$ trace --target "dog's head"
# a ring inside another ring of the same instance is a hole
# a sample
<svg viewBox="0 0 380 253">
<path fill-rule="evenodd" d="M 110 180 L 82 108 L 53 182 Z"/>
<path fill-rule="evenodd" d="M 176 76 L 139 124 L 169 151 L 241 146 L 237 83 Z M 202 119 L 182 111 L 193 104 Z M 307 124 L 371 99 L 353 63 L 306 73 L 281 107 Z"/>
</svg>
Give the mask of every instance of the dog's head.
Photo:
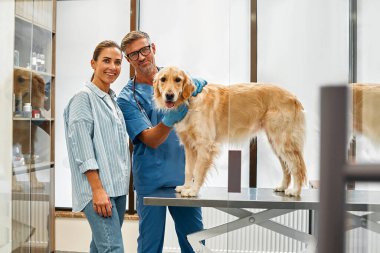
<svg viewBox="0 0 380 253">
<path fill-rule="evenodd" d="M 27 70 L 17 69 L 14 72 L 14 93 L 22 96 L 23 102 L 31 102 L 32 107 L 41 108 L 44 106 L 45 96 L 45 82 L 43 78 L 39 75 L 33 72 Z"/>
<path fill-rule="evenodd" d="M 154 93 L 154 99 L 157 107 L 161 109 L 174 109 L 176 108 L 190 98 L 192 94 L 195 89 L 195 85 L 189 75 L 188 75 L 182 70 L 176 67 L 165 67 L 160 70 L 155 76 L 153 81 Z"/>
</svg>

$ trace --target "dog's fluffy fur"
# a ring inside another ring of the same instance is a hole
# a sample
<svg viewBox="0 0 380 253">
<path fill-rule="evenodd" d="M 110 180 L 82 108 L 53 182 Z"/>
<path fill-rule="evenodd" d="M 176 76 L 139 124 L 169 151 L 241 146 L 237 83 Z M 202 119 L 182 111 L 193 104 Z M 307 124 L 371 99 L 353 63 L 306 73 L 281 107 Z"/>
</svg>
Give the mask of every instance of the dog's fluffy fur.
<svg viewBox="0 0 380 253">
<path fill-rule="evenodd" d="M 15 69 L 14 74 L 14 93 L 17 95 L 21 95 L 24 104 L 25 103 L 30 102 L 33 108 L 41 108 L 44 106 L 45 96 L 45 82 L 43 78 L 39 75 L 33 72 L 27 70 L 19 69 Z"/>
<path fill-rule="evenodd" d="M 282 166 L 283 178 L 281 184 L 274 191 L 284 191 L 286 195 L 299 196 L 303 185 L 306 181 L 306 169 L 303 157 L 303 150 L 305 131 L 305 121 L 303 107 L 296 97 L 287 91 L 275 85 L 250 83 L 227 86 L 213 84 L 209 84 L 203 88 L 203 91 L 196 96 L 192 96 L 195 86 L 189 76 L 183 71 L 175 67 L 167 67 L 160 70 L 156 75 L 153 82 L 154 90 L 154 99 L 158 109 L 171 110 L 184 103 L 188 104 L 189 110 L 184 119 L 175 125 L 176 131 L 185 149 L 186 158 L 185 175 L 185 183 L 175 189 L 183 196 L 196 196 L 205 179 L 207 172 L 211 166 L 214 158 L 218 153 L 220 144 L 224 142 L 240 142 L 254 137 L 258 130 L 264 130 L 272 147 Z M 294 187 L 288 189 L 292 176 Z"/>
<path fill-rule="evenodd" d="M 380 142 L 380 84 L 372 84 L 354 83 L 352 84 L 353 100 L 353 127 L 355 132 L 362 134 L 373 141 L 375 143 L 379 144 Z"/>
</svg>

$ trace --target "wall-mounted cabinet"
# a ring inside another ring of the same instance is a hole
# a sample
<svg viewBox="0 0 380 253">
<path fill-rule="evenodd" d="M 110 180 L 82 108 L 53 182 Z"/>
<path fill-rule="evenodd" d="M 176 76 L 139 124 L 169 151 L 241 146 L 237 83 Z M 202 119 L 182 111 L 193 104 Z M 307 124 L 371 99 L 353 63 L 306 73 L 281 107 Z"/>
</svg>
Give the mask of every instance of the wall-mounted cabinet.
<svg viewBox="0 0 380 253">
<path fill-rule="evenodd" d="M 17 252 L 52 252 L 54 248 L 54 134 L 54 121 L 55 51 L 55 16 L 56 0 L 15 0 L 14 74 L 13 89 L 13 138 L 12 165 L 13 171 L 12 194 L 12 251 Z"/>
</svg>

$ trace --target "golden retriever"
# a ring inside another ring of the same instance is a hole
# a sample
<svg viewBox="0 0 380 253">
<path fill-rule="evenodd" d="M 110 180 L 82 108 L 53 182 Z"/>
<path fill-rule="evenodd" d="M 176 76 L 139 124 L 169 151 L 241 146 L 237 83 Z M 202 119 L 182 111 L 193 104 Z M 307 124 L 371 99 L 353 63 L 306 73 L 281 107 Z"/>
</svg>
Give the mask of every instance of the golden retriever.
<svg viewBox="0 0 380 253">
<path fill-rule="evenodd" d="M 154 99 L 157 109 L 170 110 L 177 108 L 181 104 L 186 103 L 189 109 L 187 114 L 183 120 L 175 124 L 175 129 L 184 147 L 186 156 L 185 177 L 184 185 L 176 187 L 176 191 L 187 197 L 197 196 L 215 156 L 219 153 L 219 146 L 224 142 L 234 142 L 238 143 L 254 137 L 258 130 L 264 130 L 272 147 L 282 166 L 283 174 L 282 183 L 274 190 L 284 192 L 290 196 L 299 196 L 303 185 L 306 181 L 306 168 L 303 157 L 303 150 L 305 131 L 305 120 L 303 107 L 296 97 L 287 91 L 275 85 L 250 83 L 227 86 L 213 84 L 209 84 L 203 88 L 203 91 L 196 96 L 192 96 L 195 86 L 190 77 L 181 69 L 174 67 L 165 67 L 158 72 L 153 80 L 154 92 Z M 293 177 L 293 188 L 288 188 Z"/>
<path fill-rule="evenodd" d="M 36 109 L 40 109 L 44 107 L 45 97 L 45 82 L 42 76 L 29 70 L 19 69 L 15 69 L 13 78 L 14 80 L 14 94 L 22 99 L 22 103 L 26 103 L 30 102 L 32 107 Z M 28 121 L 18 121 L 14 123 L 13 141 L 20 144 L 22 150 L 20 150 L 22 154 L 31 154 L 31 158 L 35 153 L 35 142 L 38 137 L 36 133 L 38 126 L 32 124 Z M 37 179 L 36 172 L 31 172 L 30 177 L 31 187 L 36 188 L 43 188 L 44 184 Z M 21 191 L 23 187 L 21 182 L 16 181 L 16 176 L 13 174 L 13 183 L 12 187 L 14 191 Z"/>
</svg>

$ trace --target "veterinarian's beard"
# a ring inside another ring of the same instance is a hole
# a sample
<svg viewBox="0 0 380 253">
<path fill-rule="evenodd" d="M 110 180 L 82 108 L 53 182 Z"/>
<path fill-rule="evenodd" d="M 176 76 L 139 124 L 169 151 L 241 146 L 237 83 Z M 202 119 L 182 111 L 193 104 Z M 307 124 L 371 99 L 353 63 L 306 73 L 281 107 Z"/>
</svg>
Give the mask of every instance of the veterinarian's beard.
<svg viewBox="0 0 380 253">
<path fill-rule="evenodd" d="M 139 67 L 139 68 L 143 75 L 148 75 L 155 74 L 155 72 L 154 72 L 156 67 L 155 66 L 153 63 L 151 63 L 147 66 L 143 67 Z"/>
</svg>

